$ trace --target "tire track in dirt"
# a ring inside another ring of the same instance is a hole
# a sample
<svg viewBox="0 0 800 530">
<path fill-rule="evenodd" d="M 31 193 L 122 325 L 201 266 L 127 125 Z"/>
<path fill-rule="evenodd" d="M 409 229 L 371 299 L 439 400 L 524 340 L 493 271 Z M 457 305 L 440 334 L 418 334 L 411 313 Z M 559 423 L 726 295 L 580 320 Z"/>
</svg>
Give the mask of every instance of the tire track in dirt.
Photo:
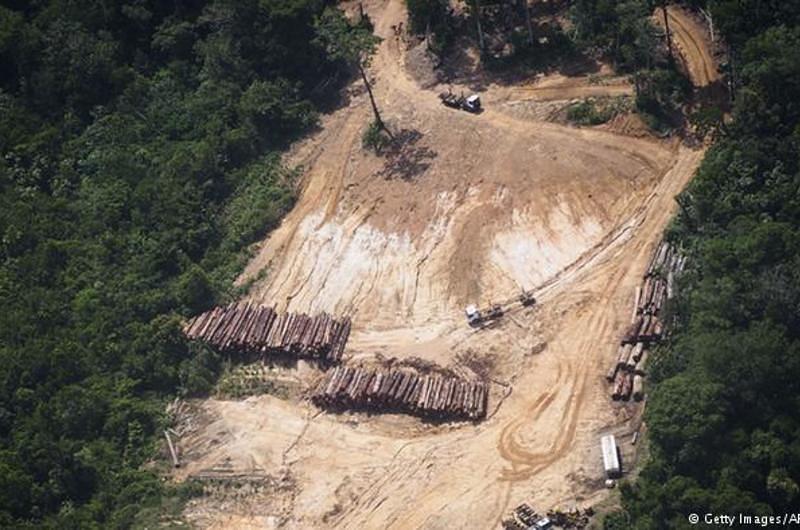
<svg viewBox="0 0 800 530">
<path fill-rule="evenodd" d="M 536 410 L 532 415 L 530 409 L 504 426 L 498 440 L 498 453 L 512 465 L 511 470 L 504 471 L 502 478 L 508 480 L 523 480 L 529 478 L 563 457 L 568 451 L 575 437 L 579 413 L 582 407 L 587 388 L 588 375 L 591 371 L 586 365 L 587 360 L 592 358 L 591 352 L 609 341 L 613 336 L 614 327 L 609 315 L 612 300 L 627 276 L 638 273 L 635 269 L 647 258 L 646 250 L 653 245 L 659 231 L 663 229 L 669 217 L 663 213 L 648 218 L 646 210 L 654 210 L 666 199 L 670 201 L 689 179 L 703 156 L 701 152 L 686 152 L 673 167 L 659 188 L 653 195 L 653 199 L 660 196 L 661 202 L 649 201 L 647 208 L 637 213 L 641 223 L 648 221 L 651 228 L 637 234 L 629 246 L 613 245 L 614 240 L 596 251 L 595 256 L 608 251 L 613 252 L 599 263 L 594 271 L 588 270 L 590 278 L 600 276 L 608 270 L 610 277 L 602 291 L 591 304 L 593 310 L 589 315 L 578 318 L 574 325 L 562 332 L 562 336 L 573 334 L 581 338 L 573 346 L 571 337 L 567 336 L 561 349 L 575 349 L 580 362 L 575 366 L 571 366 L 571 373 L 583 374 L 572 379 L 577 382 L 575 388 L 568 391 L 576 398 L 565 407 L 566 428 L 560 431 L 554 444 L 546 451 L 538 451 L 522 448 L 515 440 L 520 430 L 527 424 L 532 425 L 539 419 L 544 410 Z M 625 254 L 637 253 L 637 260 L 624 261 Z M 668 212 L 674 211 L 674 205 L 670 205 L 662 210 Z M 577 287 L 588 280 L 579 280 Z M 559 338 L 553 346 L 558 347 Z"/>
<path fill-rule="evenodd" d="M 570 379 L 571 386 L 564 388 L 568 394 L 565 412 L 562 417 L 566 419 L 566 428 L 559 431 L 555 440 L 546 451 L 534 452 L 526 449 L 514 441 L 517 432 L 527 423 L 535 423 L 544 410 L 540 410 L 531 417 L 518 420 L 511 430 L 505 431 L 506 438 L 500 440 L 499 452 L 514 465 L 511 471 L 504 471 L 500 479 L 514 481 L 525 480 L 544 469 L 564 456 L 570 449 L 574 440 L 587 389 L 588 370 L 582 365 L 569 367 L 578 375 Z M 601 310 L 593 314 L 585 329 L 586 337 L 579 350 L 584 351 L 592 349 L 597 336 L 606 334 L 609 327 L 608 320 L 605 316 L 605 311 Z M 614 292 L 610 285 L 609 292 Z"/>
<path fill-rule="evenodd" d="M 705 87 L 718 80 L 719 76 L 714 60 L 706 42 L 703 30 L 695 21 L 680 8 L 670 5 L 667 9 L 667 14 L 671 29 L 680 50 L 693 84 L 697 87 Z M 663 25 L 663 18 L 657 18 Z"/>
<path fill-rule="evenodd" d="M 304 219 L 322 207 L 328 216 L 337 206 L 349 158 L 348 153 L 358 140 L 363 108 L 359 108 L 345 119 L 336 136 L 338 140 L 333 149 L 323 150 L 312 155 L 315 164 L 310 172 L 305 176 L 298 194 L 300 198 L 281 223 L 278 229 L 274 230 L 265 244 L 258 250 L 255 258 L 248 264 L 237 283 L 241 284 L 256 275 L 269 264 L 272 270 L 296 270 L 296 262 L 305 254 L 295 247 L 299 241 L 298 233 Z M 262 301 L 268 298 L 270 292 L 283 291 L 290 279 L 289 276 L 276 275 L 253 290 L 253 298 Z M 301 240 L 300 246 L 306 245 L 307 240 Z M 336 161 L 332 165 L 329 160 Z M 291 265 L 286 265 L 291 259 Z"/>
<path fill-rule="evenodd" d="M 628 83 L 618 83 L 620 84 L 602 85 L 591 85 L 577 86 L 571 85 L 538 87 L 534 86 L 526 87 L 517 87 L 511 90 L 511 97 L 519 98 L 508 103 L 512 103 L 519 101 L 554 101 L 576 99 L 583 99 L 589 97 L 608 97 L 631 96 L 634 94 L 633 87 Z"/>
<path fill-rule="evenodd" d="M 565 429 L 560 430 L 557 441 L 548 455 L 527 450 L 521 454 L 518 447 L 509 447 L 508 440 L 513 440 L 514 435 L 528 420 L 525 414 L 515 419 L 498 440 L 498 452 L 512 455 L 510 469 L 503 470 L 500 480 L 514 481 L 526 481 L 541 473 L 568 454 L 576 441 L 577 427 L 589 388 L 589 374 L 596 372 L 596 368 L 586 365 L 589 359 L 597 357 L 590 354 L 614 337 L 614 324 L 609 317 L 613 295 L 628 276 L 637 274 L 645 267 L 652 249 L 674 210 L 673 196 L 679 192 L 691 178 L 703 156 L 705 150 L 693 151 L 682 149 L 676 163 L 662 181 L 652 197 L 661 199 L 648 201 L 647 211 L 638 212 L 640 230 L 630 242 L 615 240 L 595 255 L 595 267 L 589 267 L 585 264 L 574 271 L 568 283 L 563 279 L 555 284 L 551 297 L 569 287 L 577 289 L 607 275 L 611 277 L 601 295 L 589 305 L 593 309 L 588 325 L 582 324 L 586 317 L 575 320 L 573 333 L 583 338 L 577 348 L 579 358 L 583 360 L 575 369 L 582 375 L 578 384 L 574 408 L 570 407 L 565 417 L 569 418 Z M 508 503 L 498 513 L 493 524 L 497 525 L 508 509 Z M 529 420 L 534 426 L 541 413 Z M 557 347 L 558 339 L 549 349 Z M 614 352 L 608 352 L 609 361 Z M 569 349 L 569 341 L 564 346 Z M 595 365 L 602 360 L 597 358 Z"/>
<path fill-rule="evenodd" d="M 514 464 L 518 463 L 526 458 L 532 458 L 536 455 L 531 452 L 520 452 L 514 438 L 519 428 L 526 420 L 535 421 L 550 405 L 558 395 L 560 391 L 563 372 L 562 368 L 564 363 L 560 362 L 557 368 L 557 376 L 552 386 L 555 390 L 543 392 L 525 411 L 524 415 L 519 417 L 505 425 L 501 431 L 498 445 L 498 449 L 501 456 Z"/>
<path fill-rule="evenodd" d="M 443 443 L 438 443 L 433 445 L 417 458 L 410 457 L 401 461 L 397 461 L 397 454 L 385 467 L 386 473 L 376 481 L 372 483 L 354 499 L 353 504 L 358 507 L 358 511 L 350 510 L 343 512 L 333 523 L 330 527 L 349 528 L 364 528 L 363 517 L 369 518 L 383 503 L 382 497 L 388 497 L 403 484 L 412 483 L 419 480 L 421 474 L 430 469 L 434 456 L 439 460 L 445 457 L 444 453 L 449 447 Z M 394 527 L 393 523 L 401 516 L 396 515 L 383 520 L 381 527 L 386 528 Z M 396 521 L 402 525 L 408 521 Z M 426 440 L 420 440 L 421 444 Z"/>
</svg>

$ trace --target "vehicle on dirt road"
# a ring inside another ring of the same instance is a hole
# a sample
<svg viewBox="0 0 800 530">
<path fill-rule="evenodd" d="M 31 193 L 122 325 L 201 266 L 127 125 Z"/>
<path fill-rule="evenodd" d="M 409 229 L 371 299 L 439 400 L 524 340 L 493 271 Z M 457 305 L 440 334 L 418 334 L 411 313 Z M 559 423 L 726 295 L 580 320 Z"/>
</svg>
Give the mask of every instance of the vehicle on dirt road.
<svg viewBox="0 0 800 530">
<path fill-rule="evenodd" d="M 529 307 L 535 304 L 536 300 L 532 292 L 523 289 L 519 295 L 497 303 L 491 304 L 488 307 L 481 309 L 474 304 L 466 305 L 465 313 L 468 324 L 473 327 L 478 327 L 485 323 L 498 319 L 504 315 L 508 310 L 519 303 L 522 307 Z"/>
<path fill-rule="evenodd" d="M 463 110 L 473 113 L 478 113 L 482 110 L 480 98 L 477 94 L 473 94 L 465 98 L 463 94 L 457 95 L 450 91 L 439 94 L 439 97 L 443 104 L 448 107 Z"/>
<path fill-rule="evenodd" d="M 486 323 L 499 318 L 503 316 L 504 312 L 503 308 L 497 304 L 492 305 L 486 309 L 480 310 L 473 303 L 465 308 L 465 312 L 468 324 L 472 327 L 479 327 Z"/>
</svg>

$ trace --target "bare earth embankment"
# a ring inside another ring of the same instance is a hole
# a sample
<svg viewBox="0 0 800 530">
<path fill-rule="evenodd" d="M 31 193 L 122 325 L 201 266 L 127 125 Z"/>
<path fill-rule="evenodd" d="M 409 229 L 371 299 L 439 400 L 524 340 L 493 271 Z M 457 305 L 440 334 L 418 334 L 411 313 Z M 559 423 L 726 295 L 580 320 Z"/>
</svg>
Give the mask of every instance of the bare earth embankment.
<svg viewBox="0 0 800 530">
<path fill-rule="evenodd" d="M 674 197 L 692 176 L 705 152 L 670 141 L 622 136 L 597 128 L 574 128 L 516 116 L 498 103 L 476 116 L 442 107 L 435 94 L 444 87 L 423 89 L 405 72 L 403 47 L 391 28 L 406 18 L 402 0 L 365 3 L 383 43 L 371 69 L 383 117 L 406 139 L 402 150 L 391 158 L 377 157 L 361 149 L 361 133 L 371 117 L 368 101 L 356 89 L 350 105 L 325 118 L 322 130 L 294 150 L 289 161 L 305 166 L 302 194 L 296 207 L 261 246 L 242 276 L 242 282 L 266 271 L 250 290 L 250 299 L 293 311 L 324 311 L 352 317 L 354 326 L 346 356 L 414 356 L 451 366 L 467 351 L 494 357 L 489 418 L 481 423 L 433 425 L 400 415 L 324 414 L 304 400 L 262 396 L 239 401 L 208 400 L 199 404 L 203 422 L 183 443 L 187 460 L 178 478 L 207 474 L 270 478 L 248 494 L 225 500 L 204 499 L 191 505 L 188 515 L 197 525 L 215 528 L 432 528 L 491 528 L 522 500 L 544 508 L 592 504 L 603 497 L 598 441 L 600 432 L 625 432 L 629 413 L 609 402 L 604 374 L 629 315 L 631 298 L 653 248 L 674 211 Z M 551 99 L 631 93 L 622 80 L 606 85 L 553 78 L 527 88 L 488 87 L 486 99 Z M 463 306 L 514 296 L 522 288 L 534 290 L 538 304 L 477 332 L 465 325 Z M 675 35 L 694 81 L 700 84 L 715 71 L 702 36 L 676 18 Z M 316 371 L 301 365 L 298 376 L 311 380 Z"/>
</svg>

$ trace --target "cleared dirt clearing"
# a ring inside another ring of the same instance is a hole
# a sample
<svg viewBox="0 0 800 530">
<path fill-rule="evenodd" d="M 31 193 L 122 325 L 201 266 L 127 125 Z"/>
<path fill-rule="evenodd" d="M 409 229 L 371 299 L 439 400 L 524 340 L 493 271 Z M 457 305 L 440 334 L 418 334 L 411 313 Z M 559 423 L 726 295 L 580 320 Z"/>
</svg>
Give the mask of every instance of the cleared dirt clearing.
<svg viewBox="0 0 800 530">
<path fill-rule="evenodd" d="M 477 116 L 443 108 L 436 98 L 437 88 L 422 91 L 405 73 L 401 49 L 390 28 L 406 18 L 401 0 L 364 4 L 384 40 L 373 65 L 378 102 L 391 126 L 405 135 L 401 168 L 361 150 L 360 136 L 371 115 L 364 95 L 355 95 L 350 106 L 327 118 L 322 131 L 297 149 L 292 160 L 306 165 L 304 187 L 297 206 L 262 246 L 241 279 L 253 278 L 266 267 L 266 279 L 256 282 L 249 297 L 294 311 L 326 311 L 353 316 L 354 328 L 348 348 L 349 355 L 419 356 L 447 366 L 468 350 L 492 356 L 495 362 L 489 419 L 479 424 L 430 425 L 402 415 L 320 414 L 308 404 L 263 396 L 236 402 L 208 400 L 200 405 L 210 419 L 185 445 L 191 457 L 180 476 L 190 476 L 214 468 L 289 478 L 296 487 L 290 502 L 255 510 L 232 503 L 217 521 L 204 517 L 203 526 L 222 526 L 236 513 L 237 526 L 271 517 L 296 528 L 492 528 L 512 505 L 524 500 L 542 508 L 590 504 L 606 494 L 602 487 L 598 432 L 623 427 L 627 417 L 608 401 L 603 375 L 628 316 L 630 300 L 653 248 L 674 210 L 674 196 L 687 184 L 704 153 L 669 143 L 515 118 L 491 107 Z M 464 323 L 463 305 L 511 297 L 522 288 L 534 289 L 540 303 L 477 332 Z"/>
</svg>

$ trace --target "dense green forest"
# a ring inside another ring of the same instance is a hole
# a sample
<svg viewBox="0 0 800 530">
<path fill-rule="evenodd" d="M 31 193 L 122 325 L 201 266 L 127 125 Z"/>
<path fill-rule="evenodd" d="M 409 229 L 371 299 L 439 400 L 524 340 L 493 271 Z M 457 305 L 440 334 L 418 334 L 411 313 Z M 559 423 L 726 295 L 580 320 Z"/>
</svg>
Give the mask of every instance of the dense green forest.
<svg viewBox="0 0 800 530">
<path fill-rule="evenodd" d="M 734 82 L 732 122 L 723 127 L 690 186 L 678 198 L 680 212 L 666 236 L 683 247 L 689 257 L 690 269 L 681 282 L 680 295 L 671 308 L 675 321 L 673 337 L 651 364 L 651 395 L 646 412 L 651 456 L 635 483 L 622 485 L 623 510 L 605 519 L 606 529 L 650 529 L 688 527 L 687 514 L 720 513 L 779 514 L 800 511 L 800 257 L 800 6 L 795 2 L 755 0 L 710 0 L 690 4 L 707 9 L 730 50 L 726 71 Z"/>
<path fill-rule="evenodd" d="M 316 126 L 317 114 L 351 72 L 317 43 L 315 21 L 327 6 L 319 0 L 199 0 L 103 2 L 75 0 L 5 1 L 0 9 L 0 371 L 0 527 L 114 528 L 134 525 L 158 508 L 164 489 L 147 463 L 153 456 L 167 396 L 205 391 L 215 379 L 219 361 L 212 352 L 190 349 L 179 332 L 180 319 L 232 294 L 230 289 L 245 247 L 274 225 L 293 203 L 292 171 L 282 168 L 275 153 L 296 137 Z"/>
</svg>

